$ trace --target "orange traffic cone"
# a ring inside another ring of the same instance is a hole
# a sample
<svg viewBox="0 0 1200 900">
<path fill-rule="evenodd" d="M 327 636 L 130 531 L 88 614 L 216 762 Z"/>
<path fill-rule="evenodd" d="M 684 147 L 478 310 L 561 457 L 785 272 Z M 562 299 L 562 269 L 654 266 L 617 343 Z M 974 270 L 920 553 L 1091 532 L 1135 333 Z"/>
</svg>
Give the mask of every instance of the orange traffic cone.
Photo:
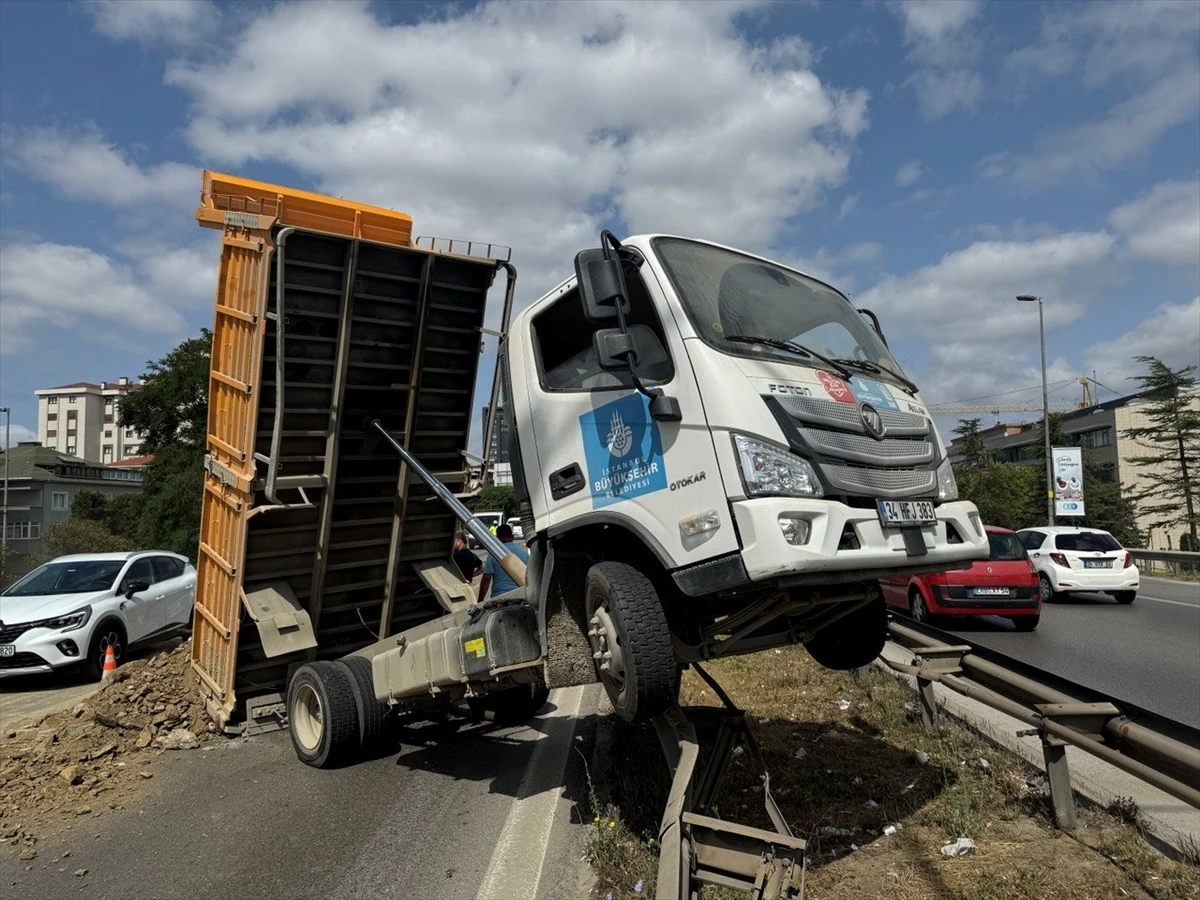
<svg viewBox="0 0 1200 900">
<path fill-rule="evenodd" d="M 111 645 L 107 647 L 104 664 L 102 668 L 102 680 L 107 679 L 111 673 L 116 671 L 117 665 L 113 649 Z"/>
</svg>

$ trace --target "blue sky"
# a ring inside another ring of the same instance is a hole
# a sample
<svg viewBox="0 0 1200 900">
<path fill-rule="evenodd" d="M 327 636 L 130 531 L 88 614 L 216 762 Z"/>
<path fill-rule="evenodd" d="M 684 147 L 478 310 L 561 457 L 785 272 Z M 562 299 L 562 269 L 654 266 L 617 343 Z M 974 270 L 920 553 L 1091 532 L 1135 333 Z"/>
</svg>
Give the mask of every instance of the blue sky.
<svg viewBox="0 0 1200 900">
<path fill-rule="evenodd" d="M 69 2 L 0 3 L 0 404 L 14 407 L 14 441 L 36 427 L 35 387 L 132 375 L 210 322 L 217 238 L 192 220 L 204 167 L 341 195 L 410 212 L 418 233 L 491 240 L 513 245 L 523 305 L 554 285 L 604 225 L 622 232 L 671 231 L 716 239 L 792 263 L 833 282 L 879 312 L 898 356 L 932 404 L 998 394 L 1001 402 L 1037 403 L 1040 388 L 1036 311 L 1011 299 L 1024 291 L 1045 296 L 1053 402 L 1076 401 L 1081 373 L 1125 394 L 1137 352 L 1158 355 L 1177 365 L 1200 362 L 1200 4 L 1191 1 L 1142 3 L 923 2 L 495 4 Z"/>
</svg>

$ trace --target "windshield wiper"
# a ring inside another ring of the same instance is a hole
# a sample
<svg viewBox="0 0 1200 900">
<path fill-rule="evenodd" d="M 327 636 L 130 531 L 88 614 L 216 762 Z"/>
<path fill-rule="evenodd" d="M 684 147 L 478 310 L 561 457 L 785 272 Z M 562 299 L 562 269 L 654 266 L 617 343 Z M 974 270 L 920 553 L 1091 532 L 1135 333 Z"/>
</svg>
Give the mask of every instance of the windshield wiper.
<svg viewBox="0 0 1200 900">
<path fill-rule="evenodd" d="M 886 374 L 897 380 L 912 393 L 917 393 L 918 389 L 917 385 L 902 375 L 887 366 L 867 360 L 844 358 L 839 358 L 834 361 L 845 366 L 857 368 L 872 372 Z"/>
<path fill-rule="evenodd" d="M 852 373 L 838 362 L 794 341 L 759 336 L 745 335 L 724 335 L 725 340 L 736 342 L 766 346 L 814 359 L 823 363 L 835 371 L 847 381 L 853 377 Z"/>
</svg>

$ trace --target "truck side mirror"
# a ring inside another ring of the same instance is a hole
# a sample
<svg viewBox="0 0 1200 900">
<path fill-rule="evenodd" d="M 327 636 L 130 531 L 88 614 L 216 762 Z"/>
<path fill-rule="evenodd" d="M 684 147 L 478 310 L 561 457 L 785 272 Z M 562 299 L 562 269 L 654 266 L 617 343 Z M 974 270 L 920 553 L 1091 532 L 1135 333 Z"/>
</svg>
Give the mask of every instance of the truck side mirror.
<svg viewBox="0 0 1200 900">
<path fill-rule="evenodd" d="M 618 304 L 622 315 L 628 315 L 630 307 L 622 269 L 622 262 L 617 253 L 600 248 L 579 251 L 575 259 L 576 276 L 585 317 L 593 324 L 607 323 L 618 318 Z"/>
<path fill-rule="evenodd" d="M 649 410 L 651 417 L 658 421 L 681 421 L 682 417 L 678 400 L 665 395 L 658 387 L 646 388 L 641 379 L 664 380 L 669 378 L 670 360 L 666 350 L 655 333 L 646 325 L 636 324 L 623 331 L 618 328 L 601 329 L 594 334 L 593 343 L 599 367 L 607 371 L 627 371 L 631 373 L 639 390 L 650 399 Z"/>
<path fill-rule="evenodd" d="M 858 308 L 857 311 L 871 322 L 872 326 L 886 347 L 888 346 L 887 338 L 882 329 L 877 315 L 871 310 L 867 308 Z"/>
</svg>

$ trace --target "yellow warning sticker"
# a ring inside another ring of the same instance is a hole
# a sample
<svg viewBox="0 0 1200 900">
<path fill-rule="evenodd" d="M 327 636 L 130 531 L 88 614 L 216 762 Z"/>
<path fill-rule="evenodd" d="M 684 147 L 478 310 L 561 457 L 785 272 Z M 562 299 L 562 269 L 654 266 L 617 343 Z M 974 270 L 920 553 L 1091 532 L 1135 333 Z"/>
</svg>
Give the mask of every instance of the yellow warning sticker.
<svg viewBox="0 0 1200 900">
<path fill-rule="evenodd" d="M 467 641 L 464 645 L 464 650 L 468 655 L 473 654 L 477 658 L 484 658 L 486 655 L 485 643 L 483 638 L 477 638 Z"/>
</svg>

